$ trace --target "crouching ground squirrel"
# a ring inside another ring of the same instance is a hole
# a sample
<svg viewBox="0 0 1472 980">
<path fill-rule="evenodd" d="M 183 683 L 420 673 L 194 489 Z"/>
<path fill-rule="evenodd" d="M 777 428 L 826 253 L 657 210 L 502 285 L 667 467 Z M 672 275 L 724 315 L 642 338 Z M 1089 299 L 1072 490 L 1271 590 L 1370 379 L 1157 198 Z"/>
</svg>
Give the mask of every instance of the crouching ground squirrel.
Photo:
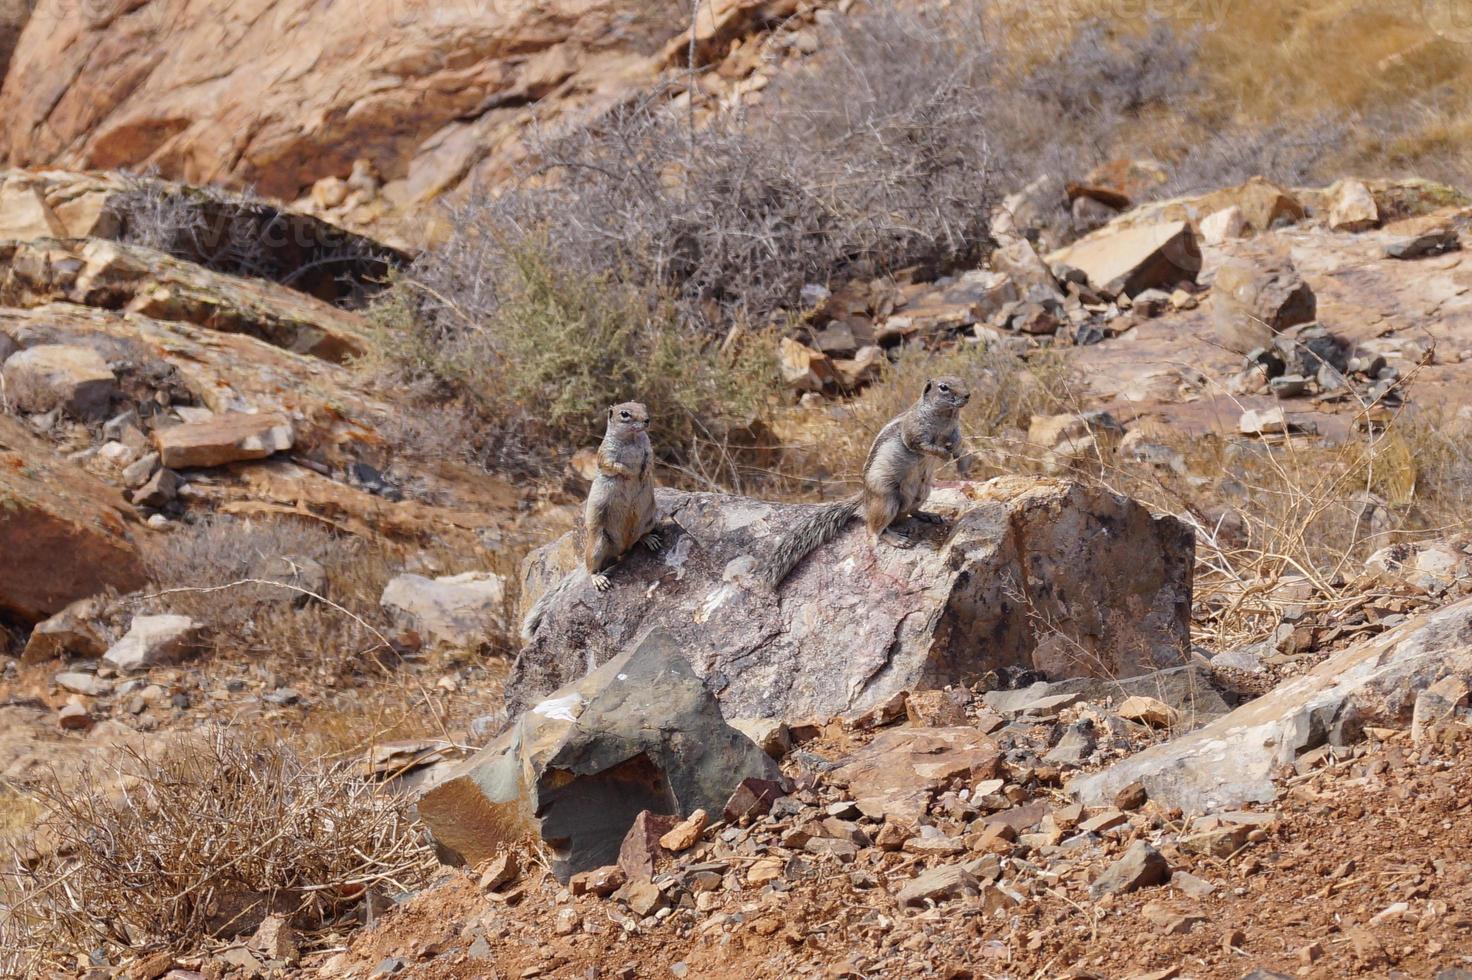
<svg viewBox="0 0 1472 980">
<path fill-rule="evenodd" d="M 606 432 L 596 454 L 597 470 L 586 501 L 582 526 L 584 565 L 598 591 L 606 591 L 612 586 L 606 572 L 640 540 L 651 550 L 658 550 L 662 542 L 653 530 L 656 519 L 652 472 L 653 452 L 647 431 L 649 415 L 643 403 L 627 402 L 609 408 Z M 538 599 L 523 624 L 522 637 L 529 642 L 554 600 L 575 582 L 578 573 L 573 573 Z"/>
<path fill-rule="evenodd" d="M 960 378 L 940 377 L 928 380 L 918 402 L 886 424 L 875 439 L 865 462 L 862 491 L 850 498 L 818 509 L 786 535 L 758 571 L 759 580 L 774 589 L 811 551 L 836 537 L 852 518 L 861 512 L 876 546 L 891 525 L 908 517 L 938 523 L 941 518 L 920 510 L 929 496 L 935 472 L 946 462 L 960 457 L 961 435 L 958 415 L 969 399 L 969 392 Z"/>
</svg>

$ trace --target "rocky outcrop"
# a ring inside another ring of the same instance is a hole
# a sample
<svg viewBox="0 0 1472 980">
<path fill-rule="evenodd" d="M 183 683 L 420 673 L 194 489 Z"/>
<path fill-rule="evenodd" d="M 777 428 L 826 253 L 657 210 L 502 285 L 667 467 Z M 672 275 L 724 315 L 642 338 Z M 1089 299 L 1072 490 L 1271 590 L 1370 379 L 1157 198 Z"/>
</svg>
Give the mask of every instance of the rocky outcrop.
<svg viewBox="0 0 1472 980">
<path fill-rule="evenodd" d="M 213 331 L 247 334 L 284 349 L 341 363 L 366 351 L 367 324 L 362 317 L 314 298 L 266 282 L 215 272 L 140 246 L 98 239 L 78 240 L 37 239 L 29 242 L 0 242 L 0 304 L 23 309 L 58 302 L 130 312 L 160 320 L 188 322 Z"/>
<path fill-rule="evenodd" d="M 641 811 L 684 816 L 699 810 L 718 813 L 745 778 L 780 779 L 776 765 L 756 744 L 724 722 L 718 704 L 690 669 L 674 636 L 656 630 L 633 649 L 532 707 L 503 735 L 461 765 L 421 798 L 418 810 L 444 852 L 473 866 L 530 836 L 542 840 L 553 855 L 552 870 L 563 883 L 575 873 L 615 863 L 626 835 Z"/>
<path fill-rule="evenodd" d="M 144 570 L 139 541 L 146 532 L 116 492 L 53 454 L 12 417 L 0 414 L 0 557 L 0 610 L 27 622 L 35 622 L 62 610 L 70 603 L 110 588 L 128 592 L 143 585 Z"/>
<path fill-rule="evenodd" d="M 1253 801 L 1266 802 L 1277 797 L 1273 777 L 1279 767 L 1292 764 L 1304 753 L 1326 744 L 1345 745 L 1358 740 L 1367 726 L 1404 727 L 1411 722 L 1419 693 L 1446 677 L 1472 678 L 1472 600 L 1462 600 L 1328 658 L 1307 674 L 1284 683 L 1270 692 L 1195 732 L 1147 750 L 1098 773 L 1075 780 L 1069 787 L 1085 804 L 1101 804 L 1130 783 L 1143 782 L 1152 800 L 1189 811 L 1211 811 Z"/>
<path fill-rule="evenodd" d="M 263 11 L 222 0 L 163 0 L 102 15 L 66 0 L 39 0 L 33 17 L 47 29 L 24 32 L 0 95 L 0 156 L 18 166 L 56 165 L 88 170 L 156 166 L 170 178 L 253 187 L 275 199 L 292 200 L 323 179 L 349 179 L 366 169 L 381 175 L 382 190 L 353 208 L 356 221 L 400 205 L 421 205 L 462 184 L 493 185 L 523 153 L 519 140 L 526 125 L 611 104 L 684 59 L 687 18 L 633 12 L 623 3 L 523 0 L 487 5 L 365 0 L 346 12 L 304 0 L 286 0 Z M 720 0 L 701 10 L 696 51 L 702 63 L 724 55 L 741 35 L 794 13 L 792 0 Z M 156 40 L 164 27 L 170 40 L 166 50 Z"/>
<path fill-rule="evenodd" d="M 746 586 L 743 573 L 811 508 L 713 494 L 657 493 L 665 546 L 660 554 L 631 554 L 612 571 L 613 590 L 599 594 L 582 575 L 553 605 L 535 639 L 520 653 L 507 684 L 508 705 L 516 712 L 625 650 L 653 626 L 669 629 L 694 669 L 717 693 L 727 714 L 792 720 L 862 711 L 900 692 L 974 681 L 993 669 L 1021 665 L 1053 676 L 1132 675 L 1179 663 L 1186 647 L 1193 555 L 1191 530 L 1172 517 L 1156 517 L 1126 498 L 1064 482 L 1005 478 L 942 489 L 928 506 L 951 519 L 946 528 L 927 528 L 907 550 L 884 545 L 875 553 L 857 524 L 799 566 L 775 594 Z M 575 545 L 570 535 L 530 555 L 523 569 L 523 601 L 529 604 L 578 565 Z"/>
<path fill-rule="evenodd" d="M 0 170 L 0 240 L 28 242 L 38 239 L 105 239 L 143 243 L 215 272 L 268 280 L 330 302 L 381 289 L 388 272 L 408 261 L 402 252 L 318 218 L 249 197 L 162 181 L 106 173 Z"/>
</svg>

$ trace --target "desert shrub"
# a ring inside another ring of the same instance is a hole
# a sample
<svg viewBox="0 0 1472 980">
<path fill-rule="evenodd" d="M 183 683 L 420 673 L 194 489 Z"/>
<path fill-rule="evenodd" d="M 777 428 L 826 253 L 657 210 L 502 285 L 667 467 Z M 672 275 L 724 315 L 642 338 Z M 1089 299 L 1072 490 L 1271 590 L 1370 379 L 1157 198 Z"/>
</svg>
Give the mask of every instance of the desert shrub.
<svg viewBox="0 0 1472 980">
<path fill-rule="evenodd" d="M 645 401 L 652 413 L 651 435 L 661 456 L 678 463 L 694 454 L 698 438 L 720 439 L 750 424 L 775 388 L 775 372 L 771 343 L 735 338 L 722 346 L 679 328 L 669 305 L 644 292 L 601 275 L 589 276 L 558 262 L 544 240 L 527 238 L 494 255 L 495 265 L 478 268 L 467 280 L 460 302 L 481 304 L 473 311 L 461 307 L 419 308 L 381 331 L 386 359 L 374 366 L 402 388 L 418 392 L 421 405 L 453 405 L 470 424 L 452 429 L 459 454 L 516 471 L 555 473 L 572 451 L 601 439 L 607 407 L 625 400 Z M 482 287 L 493 281 L 495 297 L 477 295 Z"/>
<path fill-rule="evenodd" d="M 206 939 L 249 932 L 267 912 L 286 914 L 302 928 L 316 928 L 355 908 L 368 892 L 390 894 L 422 886 L 437 863 L 425 834 L 410 816 L 408 800 L 385 793 L 347 768 L 305 760 L 279 743 L 249 743 L 223 731 L 177 745 L 157 759 L 128 754 L 108 773 L 93 773 L 81 787 L 44 784 L 37 791 L 48 829 L 59 845 L 51 858 L 7 868 L 9 907 L 0 907 L 0 969 L 41 976 L 42 965 L 103 949 L 113 953 L 133 953 L 164 946 L 178 953 L 199 947 Z"/>
</svg>

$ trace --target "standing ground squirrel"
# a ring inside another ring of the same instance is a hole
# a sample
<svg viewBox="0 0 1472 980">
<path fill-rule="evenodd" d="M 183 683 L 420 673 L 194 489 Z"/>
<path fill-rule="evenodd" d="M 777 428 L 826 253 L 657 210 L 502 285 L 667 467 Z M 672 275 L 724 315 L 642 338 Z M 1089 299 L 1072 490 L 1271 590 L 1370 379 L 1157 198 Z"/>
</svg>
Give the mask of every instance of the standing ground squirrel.
<svg viewBox="0 0 1472 980">
<path fill-rule="evenodd" d="M 612 586 L 605 572 L 640 541 L 653 551 L 662 543 L 653 530 L 657 514 L 654 500 L 652 471 L 653 453 L 647 431 L 649 415 L 643 403 L 627 402 L 609 408 L 606 433 L 596 453 L 597 470 L 586 501 L 582 526 L 584 564 L 596 589 L 604 592 Z M 575 581 L 576 572 L 542 595 L 531 609 L 522 627 L 523 639 L 529 642 L 553 601 Z"/>
<path fill-rule="evenodd" d="M 876 437 L 865 462 L 862 491 L 850 498 L 818 509 L 786 535 L 758 572 L 758 579 L 773 589 L 814 549 L 834 538 L 861 510 L 875 545 L 892 524 L 909 517 L 936 523 L 941 519 L 920 510 L 929 495 L 935 473 L 943 463 L 960 457 L 961 434 L 958 415 L 969 399 L 969 392 L 960 378 L 940 377 L 928 380 L 920 398 L 908 410 L 891 420 Z"/>
</svg>

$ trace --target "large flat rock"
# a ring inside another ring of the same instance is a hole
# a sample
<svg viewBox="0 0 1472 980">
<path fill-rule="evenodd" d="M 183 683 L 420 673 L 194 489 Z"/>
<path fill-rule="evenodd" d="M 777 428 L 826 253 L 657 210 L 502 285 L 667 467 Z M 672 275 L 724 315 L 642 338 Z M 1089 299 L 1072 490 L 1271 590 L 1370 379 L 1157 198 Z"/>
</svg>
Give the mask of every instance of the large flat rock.
<svg viewBox="0 0 1472 980">
<path fill-rule="evenodd" d="M 672 632 L 693 668 L 716 692 L 728 717 L 803 718 L 859 712 L 899 692 L 972 681 L 1001 666 L 1027 666 L 1051 677 L 1135 675 L 1181 663 L 1187 643 L 1193 560 L 1193 533 L 1174 517 L 1157 517 L 1128 498 L 1062 481 L 1004 478 L 938 489 L 929 508 L 952 518 L 946 527 L 925 527 L 907 550 L 883 544 L 876 553 L 858 521 L 798 567 L 775 594 L 747 585 L 742 576 L 812 505 L 788 505 L 714 494 L 657 493 L 665 550 L 632 554 L 612 571 L 613 589 L 598 594 L 582 575 L 554 604 L 532 642 L 520 653 L 508 682 L 508 707 L 515 712 L 614 657 L 656 625 Z M 530 555 L 523 569 L 523 602 L 531 603 L 578 565 L 576 542 L 572 534 Z"/>
<path fill-rule="evenodd" d="M 1123 787 L 1137 780 L 1144 783 L 1152 800 L 1189 811 L 1206 811 L 1271 800 L 1277 795 L 1271 776 L 1278 767 L 1292 764 L 1302 753 L 1327 743 L 1344 744 L 1358 740 L 1365 726 L 1401 726 L 1409 722 L 1418 693 L 1446 675 L 1472 678 L 1472 598 L 1414 619 L 1377 638 L 1330 657 L 1309 673 L 1290 681 L 1191 734 L 1157 745 L 1098 773 L 1075 780 L 1069 787 L 1087 805 L 1104 805 Z"/>
</svg>

